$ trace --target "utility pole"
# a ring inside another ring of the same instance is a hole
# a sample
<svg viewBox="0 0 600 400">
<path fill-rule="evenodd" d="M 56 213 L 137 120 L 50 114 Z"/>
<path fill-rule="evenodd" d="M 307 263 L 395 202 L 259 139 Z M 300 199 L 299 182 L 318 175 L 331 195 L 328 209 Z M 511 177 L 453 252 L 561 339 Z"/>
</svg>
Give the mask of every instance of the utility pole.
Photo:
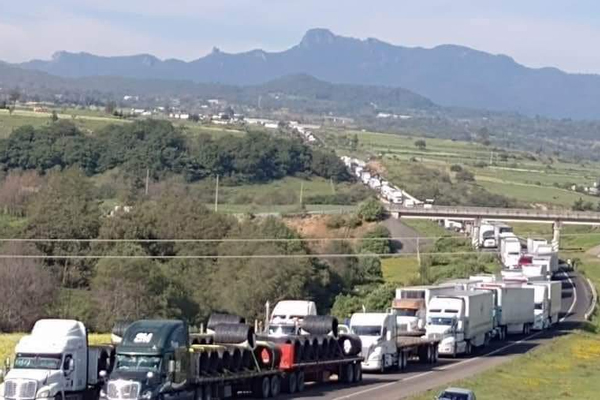
<svg viewBox="0 0 600 400">
<path fill-rule="evenodd" d="M 145 189 L 145 195 L 147 196 L 149 192 L 149 169 L 148 167 L 146 172 Z"/>
<path fill-rule="evenodd" d="M 303 182 L 301 182 L 300 195 L 300 204 L 302 207 L 303 201 Z"/>
<path fill-rule="evenodd" d="M 493 159 L 494 153 L 495 152 L 491 151 L 490 156 L 490 160 L 489 165 L 491 166 L 493 163 Z"/>
<path fill-rule="evenodd" d="M 218 212 L 218 203 L 219 185 L 219 176 L 217 173 L 216 179 L 215 198 L 215 202 L 214 211 L 217 212 Z"/>
</svg>

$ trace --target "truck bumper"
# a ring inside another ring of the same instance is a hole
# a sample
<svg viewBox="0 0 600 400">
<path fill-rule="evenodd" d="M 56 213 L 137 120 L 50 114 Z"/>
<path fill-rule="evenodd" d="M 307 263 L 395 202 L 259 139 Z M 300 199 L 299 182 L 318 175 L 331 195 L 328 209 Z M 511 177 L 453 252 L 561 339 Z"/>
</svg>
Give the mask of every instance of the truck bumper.
<svg viewBox="0 0 600 400">
<path fill-rule="evenodd" d="M 361 365 L 361 369 L 364 371 L 371 372 L 380 371 L 382 366 L 382 362 L 381 358 L 376 360 L 367 360 L 362 362 Z"/>
<path fill-rule="evenodd" d="M 451 344 L 444 344 L 440 343 L 438 346 L 438 354 L 443 355 L 453 355 L 455 351 L 455 346 Z"/>
</svg>

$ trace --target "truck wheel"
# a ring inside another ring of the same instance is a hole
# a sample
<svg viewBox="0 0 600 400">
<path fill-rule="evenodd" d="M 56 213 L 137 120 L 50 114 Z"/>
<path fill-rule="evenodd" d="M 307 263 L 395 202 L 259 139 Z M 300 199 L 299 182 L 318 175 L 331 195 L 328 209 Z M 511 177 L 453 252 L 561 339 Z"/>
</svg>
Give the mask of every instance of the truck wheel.
<svg viewBox="0 0 600 400">
<path fill-rule="evenodd" d="M 281 381 L 279 375 L 275 375 L 271 377 L 270 382 L 270 393 L 272 397 L 277 397 L 281 391 Z"/>
<path fill-rule="evenodd" d="M 352 383 L 354 380 L 354 369 L 353 364 L 348 364 L 345 366 L 346 372 L 346 378 L 345 383 Z"/>
<path fill-rule="evenodd" d="M 435 362 L 434 359 L 435 355 L 434 348 L 431 344 L 429 347 L 428 345 L 428 362 L 429 364 L 433 364 Z"/>
<path fill-rule="evenodd" d="M 254 382 L 253 393 L 253 397 L 265 399 L 269 397 L 270 393 L 271 383 L 269 377 L 265 377 L 261 378 L 256 378 Z"/>
<path fill-rule="evenodd" d="M 439 352 L 437 344 L 436 346 L 435 344 L 433 348 L 434 350 L 434 363 L 438 363 L 439 359 Z"/>
<path fill-rule="evenodd" d="M 465 350 L 465 354 L 468 356 L 470 356 L 472 352 L 472 347 L 470 342 L 467 342 L 466 345 Z"/>
<path fill-rule="evenodd" d="M 354 371 L 354 382 L 356 382 L 357 383 L 362 381 L 362 370 L 360 362 L 353 365 Z"/>
<path fill-rule="evenodd" d="M 305 388 L 305 375 L 303 370 L 297 372 L 297 392 L 303 392 Z"/>
<path fill-rule="evenodd" d="M 197 400 L 204 400 L 203 397 L 203 388 L 202 386 L 196 389 L 194 399 Z"/>
<path fill-rule="evenodd" d="M 286 393 L 293 394 L 297 391 L 297 374 L 293 372 L 292 372 L 285 377 L 283 388 Z"/>
</svg>

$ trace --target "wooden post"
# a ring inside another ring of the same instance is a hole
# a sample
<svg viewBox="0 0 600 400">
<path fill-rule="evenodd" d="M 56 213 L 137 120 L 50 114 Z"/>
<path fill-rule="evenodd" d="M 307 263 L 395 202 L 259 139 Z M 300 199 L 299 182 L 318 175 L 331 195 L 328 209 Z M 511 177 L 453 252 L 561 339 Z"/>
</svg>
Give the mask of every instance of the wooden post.
<svg viewBox="0 0 600 400">
<path fill-rule="evenodd" d="M 217 175 L 216 180 L 215 196 L 215 200 L 214 211 L 217 212 L 218 212 L 218 203 L 219 185 L 219 175 Z"/>
<path fill-rule="evenodd" d="M 145 189 L 145 195 L 147 196 L 149 192 L 149 169 L 148 167 L 146 172 Z"/>
</svg>

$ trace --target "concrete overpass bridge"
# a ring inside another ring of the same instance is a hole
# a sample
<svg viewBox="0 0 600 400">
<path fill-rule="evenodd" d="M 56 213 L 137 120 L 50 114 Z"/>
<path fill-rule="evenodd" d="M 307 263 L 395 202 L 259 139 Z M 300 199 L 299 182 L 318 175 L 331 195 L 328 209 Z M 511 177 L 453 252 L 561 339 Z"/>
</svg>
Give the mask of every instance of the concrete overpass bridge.
<svg viewBox="0 0 600 400">
<path fill-rule="evenodd" d="M 600 225 L 600 212 L 585 212 L 557 210 L 519 209 L 476 207 L 441 206 L 417 207 L 407 207 L 398 205 L 388 204 L 386 206 L 391 215 L 397 218 L 426 219 L 448 219 L 466 221 L 473 221 L 473 241 L 478 240 L 480 224 L 484 220 L 492 221 L 513 222 L 548 223 L 553 224 L 553 244 L 558 249 L 561 227 L 566 224 L 579 225 Z"/>
</svg>

